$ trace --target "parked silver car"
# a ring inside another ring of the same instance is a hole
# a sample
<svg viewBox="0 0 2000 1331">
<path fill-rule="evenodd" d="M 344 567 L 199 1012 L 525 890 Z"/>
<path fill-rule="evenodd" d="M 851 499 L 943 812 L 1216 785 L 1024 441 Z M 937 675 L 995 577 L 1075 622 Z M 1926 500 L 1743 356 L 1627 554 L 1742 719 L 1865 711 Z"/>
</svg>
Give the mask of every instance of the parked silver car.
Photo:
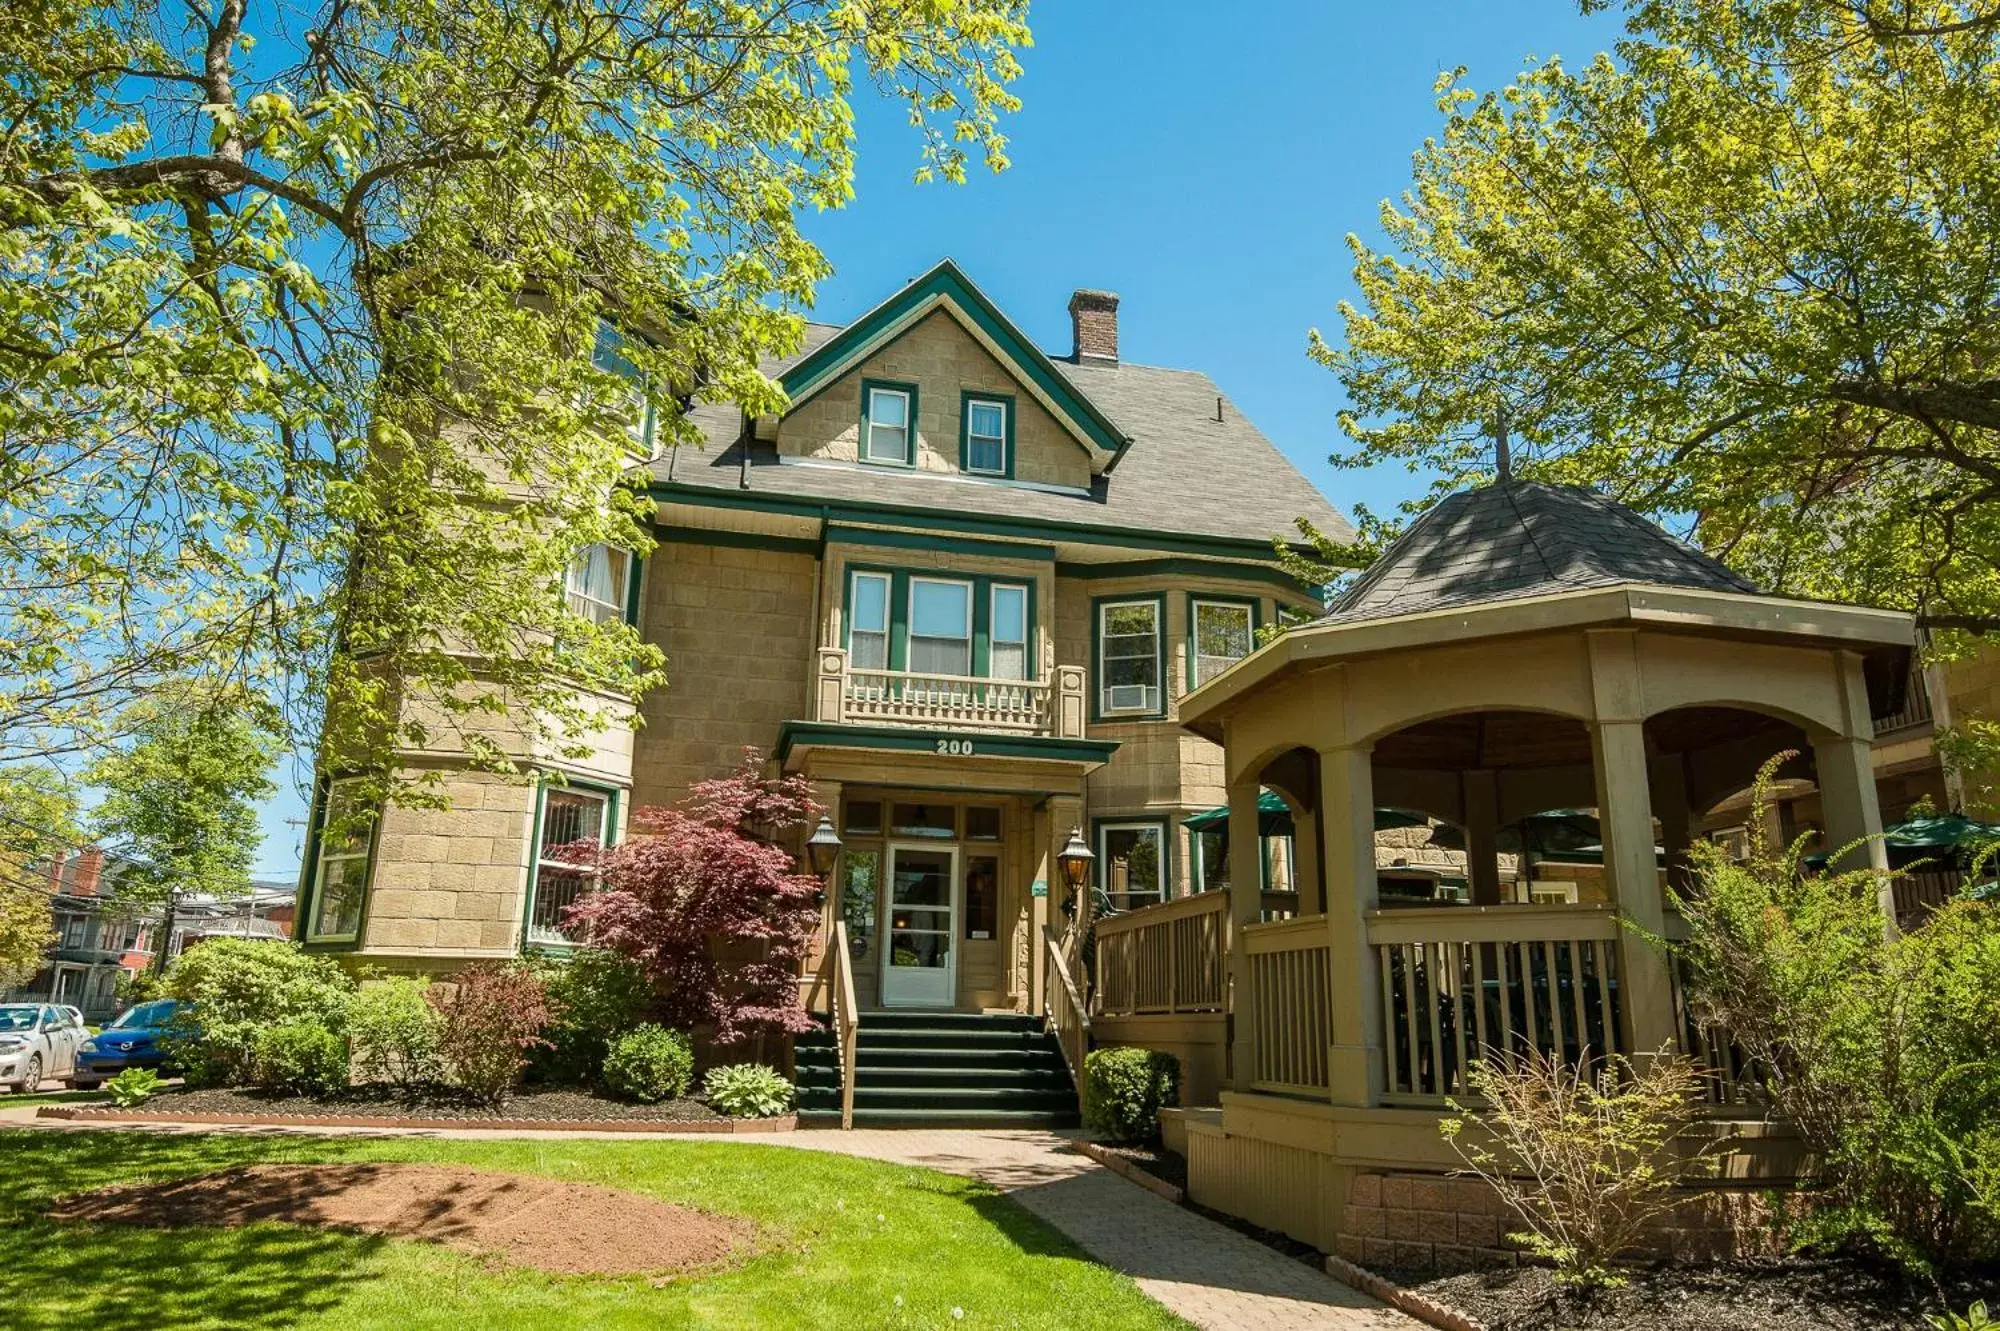
<svg viewBox="0 0 2000 1331">
<path fill-rule="evenodd" d="M 8 1085 L 18 1093 L 33 1093 L 46 1078 L 69 1080 L 75 1076 L 76 1052 L 87 1035 L 80 1011 L 73 1007 L 48 1004 L 15 1003 L 0 1005 L 0 1085 Z"/>
</svg>

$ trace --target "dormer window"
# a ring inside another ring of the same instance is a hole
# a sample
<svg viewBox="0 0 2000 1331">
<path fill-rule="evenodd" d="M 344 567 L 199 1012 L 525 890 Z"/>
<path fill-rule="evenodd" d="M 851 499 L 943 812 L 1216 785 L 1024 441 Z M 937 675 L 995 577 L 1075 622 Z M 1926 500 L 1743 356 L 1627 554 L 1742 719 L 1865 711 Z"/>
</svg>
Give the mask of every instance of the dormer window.
<svg viewBox="0 0 2000 1331">
<path fill-rule="evenodd" d="M 1003 397 L 968 394 L 963 398 L 963 435 L 960 467 L 968 474 L 1006 477 L 1011 475 L 1011 401 Z"/>
<path fill-rule="evenodd" d="M 914 428 L 916 393 L 913 386 L 864 383 L 860 454 L 863 462 L 903 466 L 914 465 Z"/>
</svg>

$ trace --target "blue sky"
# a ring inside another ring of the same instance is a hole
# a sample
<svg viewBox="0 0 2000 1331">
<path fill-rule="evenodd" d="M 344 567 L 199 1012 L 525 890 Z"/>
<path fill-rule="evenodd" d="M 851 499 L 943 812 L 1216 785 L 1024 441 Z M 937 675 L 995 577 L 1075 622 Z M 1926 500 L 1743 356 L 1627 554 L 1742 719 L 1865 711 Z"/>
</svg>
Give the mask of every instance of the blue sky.
<svg viewBox="0 0 2000 1331">
<path fill-rule="evenodd" d="M 911 184 L 916 146 L 898 108 L 875 102 L 858 107 L 861 158 L 854 204 L 807 220 L 807 230 L 835 264 L 813 317 L 844 323 L 948 254 L 1045 349 L 1069 350 L 1068 294 L 1080 286 L 1120 292 L 1121 354 L 1131 362 L 1203 369 L 1344 512 L 1358 501 L 1380 511 L 1420 490 L 1422 482 L 1396 466 L 1364 473 L 1331 469 L 1325 459 L 1344 444 L 1334 417 L 1343 400 L 1333 376 L 1304 355 L 1310 327 L 1338 339 L 1337 301 L 1353 293 L 1345 235 L 1374 236 L 1379 204 L 1408 185 L 1410 154 L 1438 124 L 1431 85 L 1439 73 L 1464 64 L 1475 87 L 1503 85 L 1530 54 L 1578 64 L 1616 39 L 1615 20 L 1582 17 L 1564 0 L 1432 0 L 1368 5 L 1288 0 L 1229 6 L 1183 0 L 1055 0 L 1035 7 L 1036 46 L 1024 54 L 1023 110 L 1009 121 L 1011 169 L 997 177 L 976 169 L 964 187 Z M 266 809 L 258 876 L 286 878 L 297 871 L 304 809 L 288 782 Z"/>
</svg>

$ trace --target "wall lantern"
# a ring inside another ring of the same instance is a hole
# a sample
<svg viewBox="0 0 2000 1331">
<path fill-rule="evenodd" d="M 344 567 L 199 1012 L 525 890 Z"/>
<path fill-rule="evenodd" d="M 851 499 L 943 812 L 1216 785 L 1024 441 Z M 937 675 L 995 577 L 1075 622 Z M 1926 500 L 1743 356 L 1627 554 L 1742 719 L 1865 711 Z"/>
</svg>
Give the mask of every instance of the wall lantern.
<svg viewBox="0 0 2000 1331">
<path fill-rule="evenodd" d="M 1079 828 L 1073 827 L 1068 840 L 1059 853 L 1058 860 L 1066 882 L 1072 892 L 1081 892 L 1086 886 L 1095 855 L 1081 837 Z"/>
<path fill-rule="evenodd" d="M 835 869 L 843 843 L 834 830 L 829 817 L 823 813 L 815 830 L 805 844 L 809 866 L 814 875 L 819 878 L 824 889 Z"/>
</svg>

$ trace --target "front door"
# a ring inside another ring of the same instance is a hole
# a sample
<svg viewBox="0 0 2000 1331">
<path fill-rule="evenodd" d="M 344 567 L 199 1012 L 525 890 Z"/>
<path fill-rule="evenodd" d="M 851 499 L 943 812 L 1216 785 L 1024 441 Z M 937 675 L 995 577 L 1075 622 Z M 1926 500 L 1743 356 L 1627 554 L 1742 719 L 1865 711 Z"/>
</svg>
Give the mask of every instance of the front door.
<svg viewBox="0 0 2000 1331">
<path fill-rule="evenodd" d="M 931 846 L 891 845 L 889 851 L 887 943 L 881 993 L 883 1006 L 953 1006 L 956 994 L 956 849 Z"/>
</svg>

